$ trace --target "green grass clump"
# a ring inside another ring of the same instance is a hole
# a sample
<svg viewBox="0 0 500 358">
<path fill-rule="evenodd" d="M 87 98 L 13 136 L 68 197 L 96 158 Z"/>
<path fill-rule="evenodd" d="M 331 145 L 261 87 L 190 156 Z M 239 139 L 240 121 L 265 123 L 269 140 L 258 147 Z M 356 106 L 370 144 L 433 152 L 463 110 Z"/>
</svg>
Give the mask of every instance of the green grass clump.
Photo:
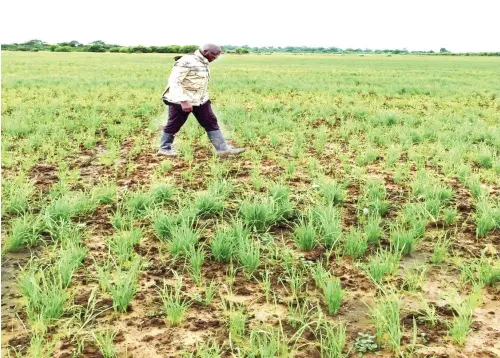
<svg viewBox="0 0 500 358">
<path fill-rule="evenodd" d="M 401 325 L 400 312 L 401 312 L 402 304 L 401 298 L 393 295 L 381 298 L 379 298 L 377 303 L 371 310 L 370 315 L 376 328 L 376 334 L 378 345 L 386 344 L 391 351 L 398 353 L 400 349 L 401 341 L 403 337 L 403 329 Z"/>
<path fill-rule="evenodd" d="M 367 248 L 368 248 L 368 243 L 366 239 L 363 235 L 360 229 L 356 228 L 351 228 L 347 234 L 345 235 L 343 249 L 344 254 L 353 258 L 354 259 L 358 259 L 364 256 Z"/>
<path fill-rule="evenodd" d="M 189 301 L 188 301 L 182 297 L 181 292 L 183 282 L 182 278 L 176 274 L 176 282 L 174 286 L 170 286 L 165 283 L 163 287 L 160 292 L 160 296 L 163 303 L 163 309 L 166 316 L 168 322 L 173 326 L 177 326 L 183 321 L 186 311 L 189 306 Z"/>
<path fill-rule="evenodd" d="M 295 226 L 294 233 L 294 240 L 299 250 L 304 251 L 310 251 L 316 247 L 317 243 L 317 236 L 316 229 L 311 219 L 302 219 L 300 223 Z"/>
<path fill-rule="evenodd" d="M 61 276 L 57 273 L 29 266 L 28 270 L 23 272 L 19 280 L 19 286 L 22 294 L 25 298 L 28 317 L 33 320 L 38 316 L 45 321 L 55 320 L 60 318 L 64 312 L 64 307 L 69 297 L 69 293 L 65 289 Z"/>
<path fill-rule="evenodd" d="M 265 231 L 275 224 L 285 219 L 284 216 L 287 212 L 289 208 L 287 207 L 286 202 L 281 202 L 272 197 L 256 197 L 251 200 L 247 199 L 241 202 L 240 207 L 240 214 L 245 224 L 250 228 L 259 231 Z"/>
<path fill-rule="evenodd" d="M 8 251 L 14 251 L 28 247 L 34 247 L 43 240 L 42 232 L 45 228 L 42 219 L 38 216 L 31 214 L 24 214 L 23 216 L 13 219 L 11 225 L 10 234 L 6 237 L 5 248 Z"/>
</svg>

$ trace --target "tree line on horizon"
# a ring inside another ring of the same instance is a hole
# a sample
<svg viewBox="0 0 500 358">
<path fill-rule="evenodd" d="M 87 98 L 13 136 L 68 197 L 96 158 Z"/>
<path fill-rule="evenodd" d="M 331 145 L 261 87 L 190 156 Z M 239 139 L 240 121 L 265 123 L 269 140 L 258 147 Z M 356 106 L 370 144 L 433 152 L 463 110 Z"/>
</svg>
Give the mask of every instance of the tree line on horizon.
<svg viewBox="0 0 500 358">
<path fill-rule="evenodd" d="M 123 46 L 115 44 L 108 44 L 100 40 L 85 44 L 76 41 L 64 42 L 53 44 L 46 43 L 41 40 L 31 40 L 24 43 L 1 44 L 2 51 L 27 51 L 36 52 L 40 51 L 63 52 L 100 52 L 123 53 L 192 53 L 199 47 L 196 45 L 189 45 L 181 46 L 177 45 L 157 46 Z M 308 47 L 304 46 L 270 47 L 251 47 L 247 45 L 239 46 L 223 45 L 224 53 L 246 54 L 251 53 L 322 53 L 341 54 L 345 53 L 370 54 L 418 54 L 439 55 L 462 56 L 500 56 L 500 52 L 474 52 L 456 53 L 448 51 L 446 48 L 441 48 L 439 52 L 431 51 L 409 51 L 406 49 L 373 49 L 349 48 L 343 49 L 335 47 Z"/>
</svg>

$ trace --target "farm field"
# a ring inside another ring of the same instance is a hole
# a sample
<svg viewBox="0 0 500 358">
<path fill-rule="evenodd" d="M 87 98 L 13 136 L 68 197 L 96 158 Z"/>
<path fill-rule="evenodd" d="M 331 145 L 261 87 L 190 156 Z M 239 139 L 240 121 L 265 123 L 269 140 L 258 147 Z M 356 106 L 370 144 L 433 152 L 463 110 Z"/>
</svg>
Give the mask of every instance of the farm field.
<svg viewBox="0 0 500 358">
<path fill-rule="evenodd" d="M 2 357 L 303 357 L 500 357 L 500 58 L 365 55 L 224 55 L 212 64 L 209 88 L 213 108 L 229 141 L 247 150 L 241 157 L 217 159 L 206 135 L 192 115 L 175 140 L 178 158 L 156 156 L 161 126 L 167 119 L 167 108 L 160 99 L 173 64 L 173 54 L 20 53 L 3 51 L 2 56 Z"/>
</svg>

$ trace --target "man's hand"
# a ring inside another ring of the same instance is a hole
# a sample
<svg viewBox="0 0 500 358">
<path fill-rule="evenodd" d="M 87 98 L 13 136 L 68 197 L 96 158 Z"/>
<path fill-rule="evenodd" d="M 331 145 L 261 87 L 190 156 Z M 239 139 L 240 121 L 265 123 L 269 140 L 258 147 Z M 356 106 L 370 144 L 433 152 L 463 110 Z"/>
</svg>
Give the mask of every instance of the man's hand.
<svg viewBox="0 0 500 358">
<path fill-rule="evenodd" d="M 182 110 L 185 112 L 192 112 L 192 105 L 190 101 L 183 101 L 181 102 Z"/>
</svg>

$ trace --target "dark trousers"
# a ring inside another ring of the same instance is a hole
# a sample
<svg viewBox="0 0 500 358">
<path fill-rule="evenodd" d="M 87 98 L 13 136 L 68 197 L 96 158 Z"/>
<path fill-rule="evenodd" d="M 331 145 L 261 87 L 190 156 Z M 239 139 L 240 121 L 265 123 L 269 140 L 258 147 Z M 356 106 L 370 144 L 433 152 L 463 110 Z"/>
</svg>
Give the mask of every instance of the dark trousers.
<svg viewBox="0 0 500 358">
<path fill-rule="evenodd" d="M 181 105 L 169 102 L 164 99 L 164 103 L 169 106 L 169 118 L 167 123 L 163 130 L 166 133 L 174 135 L 178 132 L 185 123 L 190 113 L 191 112 L 184 112 Z M 200 125 L 208 132 L 211 131 L 219 130 L 217 119 L 211 108 L 211 102 L 210 100 L 199 106 L 193 106 L 192 112 Z"/>
</svg>

